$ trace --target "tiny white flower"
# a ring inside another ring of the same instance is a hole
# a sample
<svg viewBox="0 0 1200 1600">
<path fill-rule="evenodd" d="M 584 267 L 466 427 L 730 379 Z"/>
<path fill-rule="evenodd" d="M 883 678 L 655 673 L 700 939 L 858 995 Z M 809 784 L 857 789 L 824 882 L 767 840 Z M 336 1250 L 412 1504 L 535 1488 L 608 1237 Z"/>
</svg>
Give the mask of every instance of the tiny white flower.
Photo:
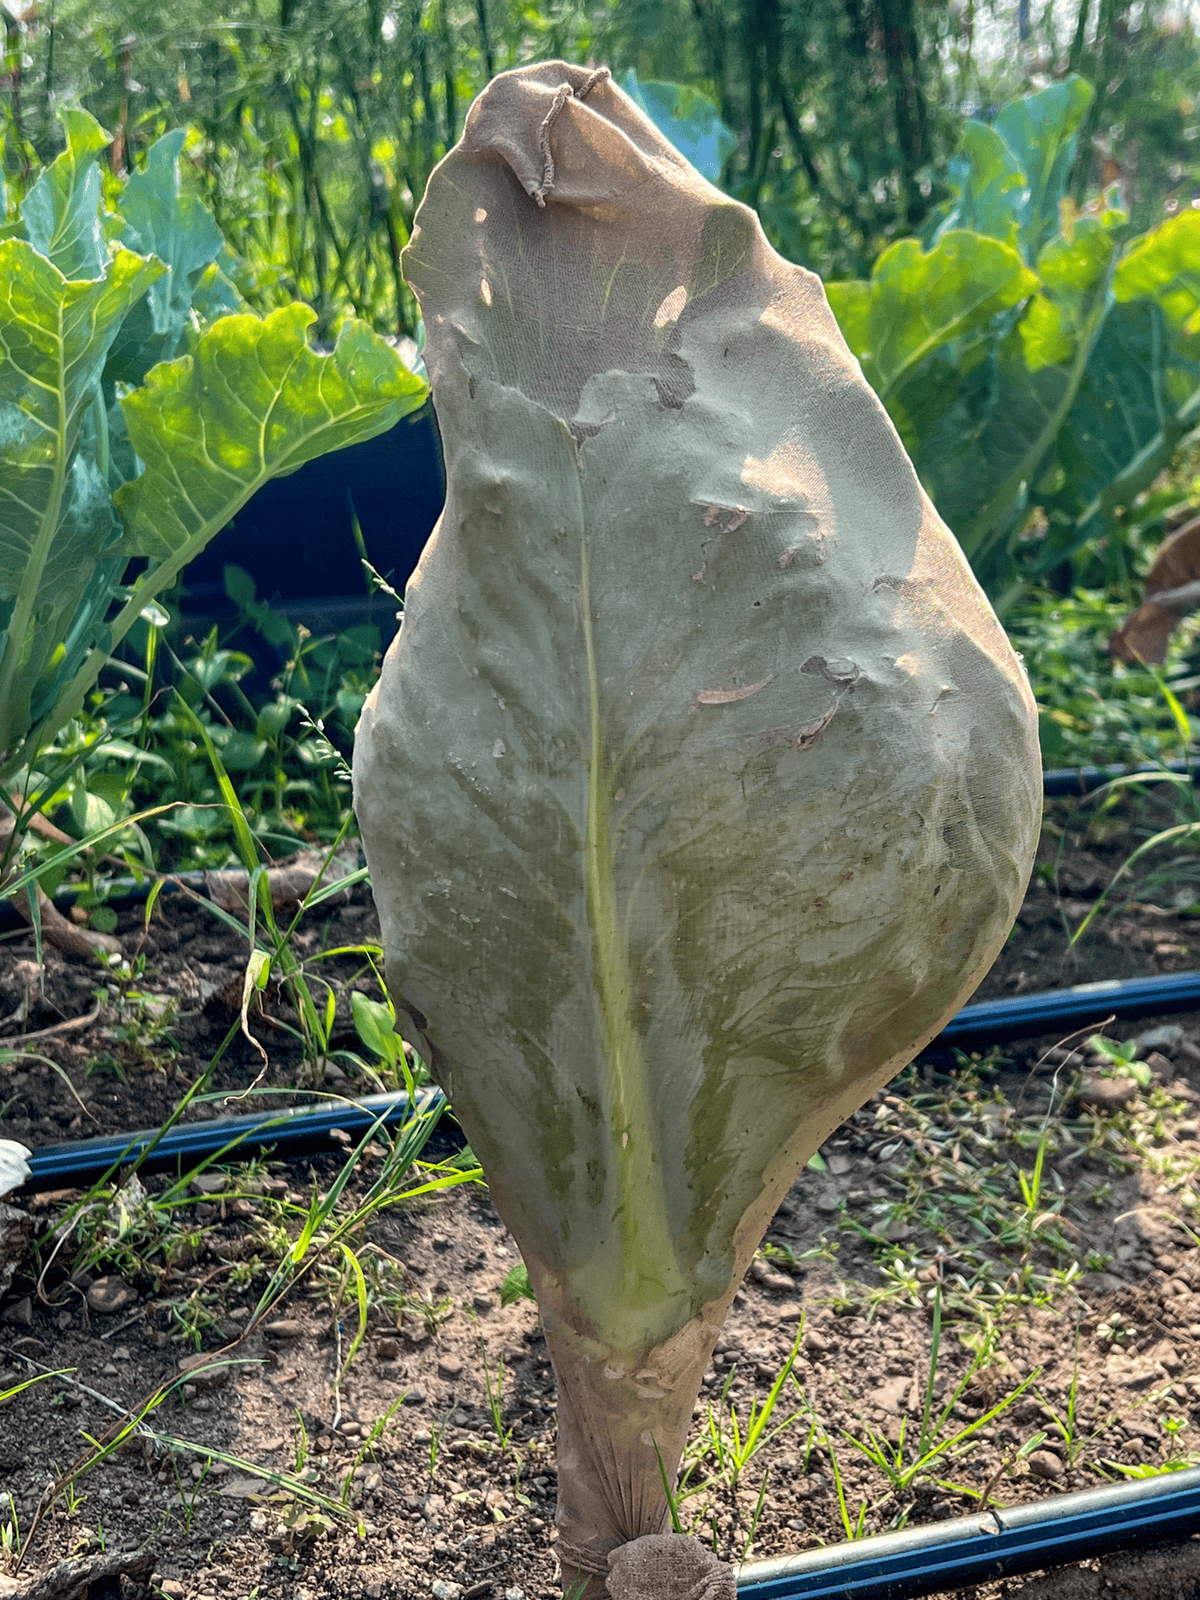
<svg viewBox="0 0 1200 1600">
<path fill-rule="evenodd" d="M 32 1152 L 22 1144 L 6 1139 L 0 1139 L 0 1198 L 18 1188 L 32 1176 L 27 1159 Z"/>
</svg>

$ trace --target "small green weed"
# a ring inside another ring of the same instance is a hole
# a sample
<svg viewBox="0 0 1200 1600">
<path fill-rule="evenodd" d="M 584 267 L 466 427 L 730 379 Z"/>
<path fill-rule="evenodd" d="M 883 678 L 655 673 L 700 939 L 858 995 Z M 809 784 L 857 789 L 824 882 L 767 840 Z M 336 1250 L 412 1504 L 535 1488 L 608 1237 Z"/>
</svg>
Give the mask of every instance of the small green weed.
<svg viewBox="0 0 1200 1600">
<path fill-rule="evenodd" d="M 488 1361 L 486 1345 L 481 1336 L 480 1348 L 489 1413 L 501 1452 L 508 1448 L 514 1429 L 504 1425 L 503 1410 L 504 1361 L 503 1353 L 498 1357 L 494 1380 Z"/>
<path fill-rule="evenodd" d="M 762 1401 L 752 1396 L 748 1412 L 743 1421 L 728 1396 L 736 1368 L 731 1369 L 724 1386 L 718 1408 L 709 1407 L 697 1441 L 685 1450 L 677 1491 L 679 1503 L 712 1488 L 717 1481 L 725 1484 L 731 1493 L 736 1493 L 741 1474 L 758 1451 L 801 1417 L 796 1411 L 776 1421 L 776 1411 L 785 1387 L 792 1378 L 804 1331 L 803 1316 L 788 1355 Z M 710 1468 L 708 1475 L 697 1483 L 692 1479 L 706 1463 Z"/>
<path fill-rule="evenodd" d="M 972 1360 L 939 1408 L 934 1403 L 942 1336 L 942 1293 L 939 1285 L 934 1294 L 931 1345 L 921 1416 L 915 1441 L 908 1438 L 908 1417 L 901 1419 L 897 1441 L 894 1445 L 864 1423 L 862 1438 L 846 1432 L 845 1441 L 878 1468 L 898 1499 L 907 1497 L 919 1481 L 928 1480 L 945 1491 L 978 1499 L 980 1494 L 969 1486 L 948 1482 L 939 1475 L 967 1453 L 975 1436 L 1010 1408 L 1038 1378 L 1041 1368 L 1024 1378 L 1005 1398 L 985 1411 L 979 1418 L 953 1430 L 949 1426 L 954 1408 L 980 1372 L 994 1361 L 998 1336 L 992 1328 L 979 1342 Z"/>
<path fill-rule="evenodd" d="M 1033 595 L 1006 618 L 1006 628 L 1028 667 L 1039 710 L 1043 762 L 1048 769 L 1114 763 L 1132 765 L 1169 759 L 1179 755 L 1180 733 L 1178 722 L 1163 692 L 1164 685 L 1179 700 L 1193 687 L 1194 667 L 1188 656 L 1194 645 L 1197 625 L 1191 620 L 1172 640 L 1165 672 L 1110 661 L 1106 642 L 1130 610 L 1131 594 L 1079 589 L 1067 597 L 1048 591 Z"/>
</svg>

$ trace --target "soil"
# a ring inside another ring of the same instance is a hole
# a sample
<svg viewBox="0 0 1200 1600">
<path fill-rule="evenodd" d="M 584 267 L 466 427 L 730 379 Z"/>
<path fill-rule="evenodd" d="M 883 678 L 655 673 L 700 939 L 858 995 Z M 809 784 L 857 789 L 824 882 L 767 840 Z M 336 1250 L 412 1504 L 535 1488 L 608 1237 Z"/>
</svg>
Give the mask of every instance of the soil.
<svg viewBox="0 0 1200 1600">
<path fill-rule="evenodd" d="M 351 1592 L 376 1600 L 547 1600 L 556 1595 L 554 1378 L 532 1303 L 500 1297 L 519 1256 L 482 1186 L 467 1184 L 377 1213 L 358 1237 L 371 1305 L 362 1343 L 354 1289 L 340 1256 L 317 1265 L 247 1334 L 253 1307 L 314 1194 L 327 1194 L 344 1163 L 336 1152 L 289 1163 L 268 1161 L 174 1189 L 161 1177 L 78 1208 L 79 1192 L 10 1196 L 35 1235 L 0 1302 L 0 1394 L 48 1371 L 54 1375 L 0 1403 L 0 1593 L 69 1593 L 56 1562 L 95 1563 L 94 1596 L 166 1594 L 172 1600 L 332 1600 Z M 1140 1039 L 1136 1078 L 1044 1037 L 971 1062 L 934 1050 L 845 1124 L 789 1194 L 737 1299 L 697 1407 L 697 1428 L 763 1402 L 799 1334 L 800 1354 L 775 1416 L 792 1418 L 742 1471 L 683 1502 L 683 1517 L 726 1558 L 759 1560 L 846 1538 L 836 1482 L 863 1533 L 967 1514 L 985 1493 L 1010 1506 L 1200 1457 L 1200 1253 L 1193 1230 L 1200 1163 L 1200 1013 L 1110 1026 L 1112 1040 Z M 89 966 L 10 936 L 0 960 L 0 1132 L 32 1147 L 158 1125 L 226 1044 L 194 1116 L 224 1115 L 322 1091 L 354 1094 L 379 1086 L 347 1053 L 367 1056 L 351 1024 L 350 991 L 379 995 L 371 962 L 352 951 L 379 938 L 369 898 L 358 891 L 303 921 L 293 944 L 324 1004 L 324 979 L 336 1001 L 331 1037 L 315 1066 L 285 987 L 269 987 L 239 1031 L 246 950 L 206 906 L 178 893 L 120 914 L 125 966 Z M 1196 967 L 1200 927 L 1167 884 L 1097 921 L 1074 951 L 1067 940 L 1154 817 L 1055 806 L 1019 924 L 978 998 Z M 1198 1593 L 1193 1548 L 1140 1554 L 1053 1578 L 1057 1593 L 1164 1597 Z M 1062 1136 L 1046 1163 L 1045 1211 L 1022 1242 L 979 1233 L 998 1160 L 1031 1169 L 1037 1132 L 1052 1117 Z M 940 1282 L 945 1318 L 934 1374 L 935 1416 L 951 1402 L 939 1439 L 976 1427 L 907 1490 L 896 1491 L 858 1446 L 911 1444 L 923 1411 L 934 1335 L 931 1296 Z M 135 1432 L 99 1464 L 90 1443 L 173 1383 Z M 381 1142 L 364 1154 L 339 1204 L 361 1200 L 388 1156 Z M 977 1351 L 984 1308 L 998 1336 L 957 1398 Z M 978 1590 L 979 1597 L 1040 1593 L 1022 1579 Z M 122 1579 L 112 1573 L 144 1546 L 151 1567 Z M 306 1503 L 297 1476 L 330 1502 Z M 945 1193 L 948 1225 L 926 1204 Z M 211 1363 L 177 1383 L 198 1352 Z"/>
<path fill-rule="evenodd" d="M 345 1054 L 367 1055 L 352 1022 L 351 992 L 383 998 L 367 953 L 378 955 L 379 926 L 368 888 L 361 885 L 301 920 L 289 944 L 320 1007 L 331 992 L 337 1005 L 322 1055 L 306 1048 L 293 992 L 273 973 L 265 991 L 252 990 L 245 1030 L 239 1028 L 249 945 L 220 918 L 209 899 L 191 892 L 164 893 L 158 898 L 147 926 L 143 905 L 121 907 L 116 931 L 128 959 L 105 969 L 43 946 L 40 963 L 31 933 L 10 933 L 0 947 L 0 1046 L 31 1053 L 0 1067 L 0 1123 L 4 1135 L 38 1149 L 49 1144 L 158 1127 L 175 1110 L 183 1091 L 208 1072 L 205 1093 L 186 1110 L 185 1122 L 303 1103 L 319 1089 L 366 1094 L 382 1086 Z M 327 959 L 330 949 L 355 952 Z"/>
</svg>

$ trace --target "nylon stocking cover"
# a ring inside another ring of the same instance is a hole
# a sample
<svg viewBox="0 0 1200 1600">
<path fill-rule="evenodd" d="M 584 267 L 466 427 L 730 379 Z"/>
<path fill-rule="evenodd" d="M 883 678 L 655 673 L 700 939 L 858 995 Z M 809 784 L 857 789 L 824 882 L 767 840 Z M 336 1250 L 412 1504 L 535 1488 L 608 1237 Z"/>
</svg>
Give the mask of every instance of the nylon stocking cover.
<svg viewBox="0 0 1200 1600">
<path fill-rule="evenodd" d="M 427 358 L 448 466 L 447 506 L 407 591 L 404 622 L 357 733 L 354 787 L 401 1027 L 448 1093 L 532 1274 L 559 1383 L 559 1548 L 566 1572 L 603 1574 L 611 1548 L 663 1528 L 664 1498 L 655 1445 L 672 1473 L 703 1373 L 732 1296 L 777 1203 L 830 1130 L 902 1066 L 968 998 L 1006 936 L 1028 880 L 1041 808 L 1034 706 L 1019 662 L 839 333 L 817 278 L 774 254 L 752 213 L 703 181 L 603 73 L 551 62 L 501 75 L 472 106 L 462 140 L 433 173 L 403 265 L 427 321 Z"/>
</svg>

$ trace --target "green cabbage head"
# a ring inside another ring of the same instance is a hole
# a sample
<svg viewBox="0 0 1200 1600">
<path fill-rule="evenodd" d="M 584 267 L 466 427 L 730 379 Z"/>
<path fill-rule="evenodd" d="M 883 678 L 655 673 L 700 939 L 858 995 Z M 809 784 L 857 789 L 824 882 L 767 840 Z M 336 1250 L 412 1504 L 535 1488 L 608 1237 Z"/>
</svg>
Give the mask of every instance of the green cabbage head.
<svg viewBox="0 0 1200 1600">
<path fill-rule="evenodd" d="M 500 75 L 471 107 L 462 141 L 433 172 L 403 264 L 426 317 L 428 366 L 447 459 L 448 502 L 407 591 L 404 621 L 358 729 L 354 788 L 401 1026 L 450 1097 L 530 1270 L 559 1386 L 559 1546 L 566 1581 L 603 1572 L 610 1549 L 663 1526 L 666 1505 L 656 1453 L 674 1470 L 706 1365 L 735 1290 L 775 1207 L 823 1139 L 933 1036 L 975 988 L 1007 934 L 1026 885 L 1038 829 L 1041 785 L 1033 701 L 1020 664 L 835 325 L 818 278 L 774 254 L 752 213 L 701 179 L 607 75 L 553 61 Z"/>
</svg>

